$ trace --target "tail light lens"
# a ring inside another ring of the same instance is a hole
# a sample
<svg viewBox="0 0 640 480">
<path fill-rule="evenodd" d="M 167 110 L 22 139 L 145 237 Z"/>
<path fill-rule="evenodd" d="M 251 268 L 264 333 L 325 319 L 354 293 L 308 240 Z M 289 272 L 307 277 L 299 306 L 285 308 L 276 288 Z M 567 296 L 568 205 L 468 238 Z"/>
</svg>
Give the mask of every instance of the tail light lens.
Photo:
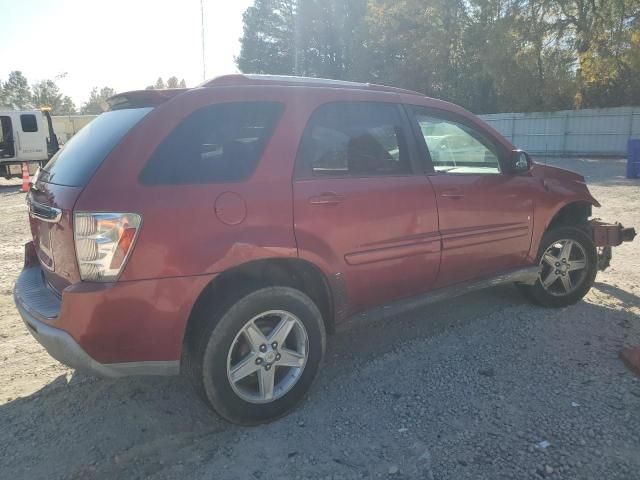
<svg viewBox="0 0 640 480">
<path fill-rule="evenodd" d="M 141 225 L 141 216 L 133 213 L 99 213 L 77 212 L 74 216 L 74 235 L 76 254 L 82 280 L 106 282 L 115 281 L 120 274 L 132 249 Z"/>
</svg>

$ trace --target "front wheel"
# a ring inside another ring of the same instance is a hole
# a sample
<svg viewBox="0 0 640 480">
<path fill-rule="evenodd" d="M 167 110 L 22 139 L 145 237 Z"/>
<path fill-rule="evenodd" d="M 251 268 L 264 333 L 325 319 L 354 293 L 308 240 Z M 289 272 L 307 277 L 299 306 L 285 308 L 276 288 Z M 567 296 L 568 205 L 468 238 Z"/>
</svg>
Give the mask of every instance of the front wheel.
<svg viewBox="0 0 640 480">
<path fill-rule="evenodd" d="M 286 287 L 270 287 L 254 291 L 239 299 L 217 319 L 212 318 L 202 336 L 191 376 L 214 410 L 224 418 L 234 423 L 251 425 L 268 422 L 289 413 L 308 391 L 318 371 L 324 354 L 326 338 L 323 320 L 319 310 L 309 297 L 298 290 Z"/>
<path fill-rule="evenodd" d="M 559 308 L 575 304 L 586 295 L 593 285 L 597 272 L 597 263 L 598 259 L 597 250 L 591 239 L 581 230 L 571 227 L 562 227 L 548 231 L 543 237 L 537 258 L 540 268 L 539 278 L 533 286 L 523 286 L 522 288 L 526 296 L 535 303 L 543 306 Z"/>
</svg>

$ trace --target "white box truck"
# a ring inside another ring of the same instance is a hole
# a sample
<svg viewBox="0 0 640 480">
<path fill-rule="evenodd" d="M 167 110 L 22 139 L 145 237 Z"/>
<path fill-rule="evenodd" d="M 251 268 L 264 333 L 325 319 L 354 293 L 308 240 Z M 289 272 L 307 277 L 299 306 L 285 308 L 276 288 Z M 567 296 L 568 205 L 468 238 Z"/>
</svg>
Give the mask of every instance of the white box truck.
<svg viewBox="0 0 640 480">
<path fill-rule="evenodd" d="M 0 176 L 8 179 L 21 176 L 21 164 L 26 162 L 29 166 L 29 170 L 31 174 L 40 166 L 44 165 L 59 149 L 58 139 L 53 129 L 51 118 L 48 110 L 13 111 L 0 111 Z"/>
</svg>

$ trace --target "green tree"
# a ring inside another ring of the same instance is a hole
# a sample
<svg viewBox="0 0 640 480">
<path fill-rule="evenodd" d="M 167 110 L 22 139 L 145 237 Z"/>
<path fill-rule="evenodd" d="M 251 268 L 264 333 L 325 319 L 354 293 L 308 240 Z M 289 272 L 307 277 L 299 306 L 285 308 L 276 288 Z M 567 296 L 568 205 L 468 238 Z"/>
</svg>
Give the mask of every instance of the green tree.
<svg viewBox="0 0 640 480">
<path fill-rule="evenodd" d="M 575 99 L 576 107 L 596 107 L 624 105 L 637 100 L 638 77 L 639 71 L 633 70 L 634 58 L 637 54 L 637 45 L 633 43 L 634 33 L 637 29 L 640 12 L 640 0 L 557 0 L 561 13 L 557 23 L 560 32 L 568 32 L 567 37 L 572 40 L 577 60 L 576 80 L 577 84 Z"/>
<path fill-rule="evenodd" d="M 256 0 L 245 12 L 240 55 L 235 59 L 242 72 L 305 75 L 374 82 L 404 87 L 458 103 L 476 112 L 525 111 L 640 104 L 640 0 Z"/>
<path fill-rule="evenodd" d="M 296 62 L 296 53 L 298 46 L 296 35 L 296 16 L 297 0 L 255 0 L 254 4 L 247 9 L 243 15 L 244 31 L 241 41 L 241 50 L 236 62 L 241 72 L 279 74 L 291 75 L 297 73 Z"/>
<path fill-rule="evenodd" d="M 31 92 L 27 80 L 21 71 L 12 71 L 9 75 L 7 80 L 3 86 L 3 91 L 4 103 L 9 107 L 18 110 L 26 109 L 32 107 L 31 103 L 32 97 Z"/>
<path fill-rule="evenodd" d="M 158 77 L 158 78 L 154 86 L 154 89 L 163 89 L 167 88 L 162 78 L 163 77 Z"/>
<path fill-rule="evenodd" d="M 57 114 L 61 109 L 63 98 L 58 86 L 51 80 L 43 80 L 36 83 L 32 86 L 32 102 L 35 108 L 45 107 L 50 108 L 53 114 Z"/>
<path fill-rule="evenodd" d="M 106 110 L 106 100 L 116 94 L 115 90 L 109 87 L 104 87 L 99 90 L 96 86 L 91 90 L 89 100 L 82 106 L 81 111 L 82 114 L 99 114 Z"/>
<path fill-rule="evenodd" d="M 179 84 L 179 88 L 187 88 L 187 87 L 186 83 L 184 79 L 182 79 Z"/>
<path fill-rule="evenodd" d="M 69 96 L 63 96 L 59 110 L 54 114 L 61 115 L 73 115 L 77 113 L 75 104 Z"/>
<path fill-rule="evenodd" d="M 172 76 L 168 78 L 167 83 L 167 88 L 178 88 L 179 86 L 179 81 L 177 77 L 176 76 Z"/>
</svg>

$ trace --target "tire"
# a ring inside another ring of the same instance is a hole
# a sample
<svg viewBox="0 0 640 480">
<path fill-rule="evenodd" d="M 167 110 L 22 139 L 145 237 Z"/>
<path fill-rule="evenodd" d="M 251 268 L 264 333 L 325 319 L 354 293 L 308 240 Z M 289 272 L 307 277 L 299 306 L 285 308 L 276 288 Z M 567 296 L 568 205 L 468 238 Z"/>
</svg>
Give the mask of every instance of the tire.
<svg viewBox="0 0 640 480">
<path fill-rule="evenodd" d="M 576 227 L 560 227 L 549 231 L 543 236 L 537 258 L 537 263 L 541 268 L 540 276 L 533 286 L 519 286 L 527 298 L 534 303 L 545 307 L 560 308 L 575 304 L 585 296 L 592 287 L 596 277 L 598 259 L 597 250 L 590 237 Z M 579 268 L 583 260 L 585 267 Z M 569 258 L 561 258 L 566 256 L 568 250 Z M 572 242 L 569 248 L 567 242 Z"/>
<path fill-rule="evenodd" d="M 325 352 L 326 338 L 324 323 L 320 312 L 311 299 L 299 290 L 287 287 L 269 287 L 255 290 L 241 297 L 220 314 L 213 313 L 211 320 L 201 323 L 201 330 L 196 337 L 195 345 L 191 346 L 185 366 L 196 388 L 219 415 L 230 422 L 242 425 L 255 425 L 269 422 L 288 414 L 307 394 L 319 370 Z M 269 389 L 270 379 L 273 378 L 273 388 Z M 273 341 L 283 339 L 282 344 Z M 237 381 L 231 382 L 235 374 Z M 276 327 L 287 327 L 280 330 Z"/>
</svg>

